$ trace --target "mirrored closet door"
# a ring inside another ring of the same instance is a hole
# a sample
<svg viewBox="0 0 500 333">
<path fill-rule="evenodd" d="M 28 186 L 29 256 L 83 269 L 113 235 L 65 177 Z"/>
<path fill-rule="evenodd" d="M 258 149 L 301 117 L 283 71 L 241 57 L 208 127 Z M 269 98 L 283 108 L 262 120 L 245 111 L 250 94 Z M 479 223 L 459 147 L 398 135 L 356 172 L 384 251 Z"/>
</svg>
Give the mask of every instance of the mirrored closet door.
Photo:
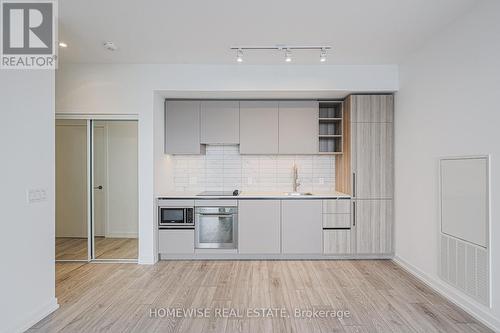
<svg viewBox="0 0 500 333">
<path fill-rule="evenodd" d="M 138 150 L 137 121 L 131 120 L 56 120 L 56 261 L 138 260 Z"/>
</svg>

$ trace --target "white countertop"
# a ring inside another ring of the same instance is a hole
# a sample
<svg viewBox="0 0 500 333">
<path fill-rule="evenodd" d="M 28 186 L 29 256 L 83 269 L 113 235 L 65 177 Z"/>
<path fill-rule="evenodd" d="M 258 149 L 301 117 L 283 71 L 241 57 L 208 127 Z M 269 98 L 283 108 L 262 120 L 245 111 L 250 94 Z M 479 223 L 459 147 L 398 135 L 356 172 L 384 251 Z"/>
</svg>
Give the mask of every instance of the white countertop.
<svg viewBox="0 0 500 333">
<path fill-rule="evenodd" d="M 287 195 L 283 192 L 247 192 L 243 191 L 237 196 L 198 196 L 196 192 L 171 192 L 162 194 L 157 196 L 158 199 L 226 199 L 230 199 L 234 200 L 241 199 L 327 199 L 350 198 L 351 196 L 347 194 L 339 192 L 319 193 L 314 193 L 311 195 L 293 196 Z"/>
</svg>

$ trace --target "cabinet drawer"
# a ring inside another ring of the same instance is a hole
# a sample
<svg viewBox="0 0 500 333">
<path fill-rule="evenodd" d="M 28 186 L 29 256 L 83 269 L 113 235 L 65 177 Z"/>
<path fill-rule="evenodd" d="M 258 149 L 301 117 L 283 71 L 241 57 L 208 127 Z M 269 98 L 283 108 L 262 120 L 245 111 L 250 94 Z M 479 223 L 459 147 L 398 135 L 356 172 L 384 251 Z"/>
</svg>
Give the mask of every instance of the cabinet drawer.
<svg viewBox="0 0 500 333">
<path fill-rule="evenodd" d="M 172 229 L 168 230 L 159 230 L 159 235 L 158 250 L 160 254 L 194 254 L 194 241 L 195 237 L 193 229 L 185 230 L 181 230 Z"/>
<path fill-rule="evenodd" d="M 325 255 L 338 254 L 347 254 L 351 253 L 351 230 L 323 230 L 323 252 Z"/>
<path fill-rule="evenodd" d="M 350 215 L 351 214 L 323 214 L 323 227 L 326 228 L 348 228 L 351 226 Z"/>
<path fill-rule="evenodd" d="M 351 200 L 341 199 L 337 200 L 323 200 L 323 213 L 336 214 L 350 214 L 351 210 Z"/>
</svg>

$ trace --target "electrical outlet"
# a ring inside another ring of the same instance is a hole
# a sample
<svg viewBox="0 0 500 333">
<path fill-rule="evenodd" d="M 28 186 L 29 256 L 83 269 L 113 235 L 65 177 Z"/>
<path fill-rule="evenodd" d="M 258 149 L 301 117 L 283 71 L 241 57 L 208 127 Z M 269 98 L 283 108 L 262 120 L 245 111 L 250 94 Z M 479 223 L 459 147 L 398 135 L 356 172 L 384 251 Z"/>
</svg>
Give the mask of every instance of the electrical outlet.
<svg viewBox="0 0 500 333">
<path fill-rule="evenodd" d="M 47 200 L 47 189 L 45 188 L 40 188 L 36 189 L 28 189 L 27 192 L 27 203 L 31 204 L 34 203 L 42 202 Z"/>
<path fill-rule="evenodd" d="M 324 178 L 319 178 L 318 181 L 319 186 L 320 185 L 324 185 Z"/>
</svg>

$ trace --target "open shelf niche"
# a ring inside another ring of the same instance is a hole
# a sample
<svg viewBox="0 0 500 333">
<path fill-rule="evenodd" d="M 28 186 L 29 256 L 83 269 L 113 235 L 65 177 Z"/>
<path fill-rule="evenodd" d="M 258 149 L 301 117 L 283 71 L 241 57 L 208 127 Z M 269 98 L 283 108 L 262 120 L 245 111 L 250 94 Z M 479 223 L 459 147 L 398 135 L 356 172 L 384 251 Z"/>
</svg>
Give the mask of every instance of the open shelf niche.
<svg viewBox="0 0 500 333">
<path fill-rule="evenodd" d="M 343 154 L 343 101 L 319 101 L 319 113 L 318 117 L 319 125 L 319 154 Z"/>
</svg>

